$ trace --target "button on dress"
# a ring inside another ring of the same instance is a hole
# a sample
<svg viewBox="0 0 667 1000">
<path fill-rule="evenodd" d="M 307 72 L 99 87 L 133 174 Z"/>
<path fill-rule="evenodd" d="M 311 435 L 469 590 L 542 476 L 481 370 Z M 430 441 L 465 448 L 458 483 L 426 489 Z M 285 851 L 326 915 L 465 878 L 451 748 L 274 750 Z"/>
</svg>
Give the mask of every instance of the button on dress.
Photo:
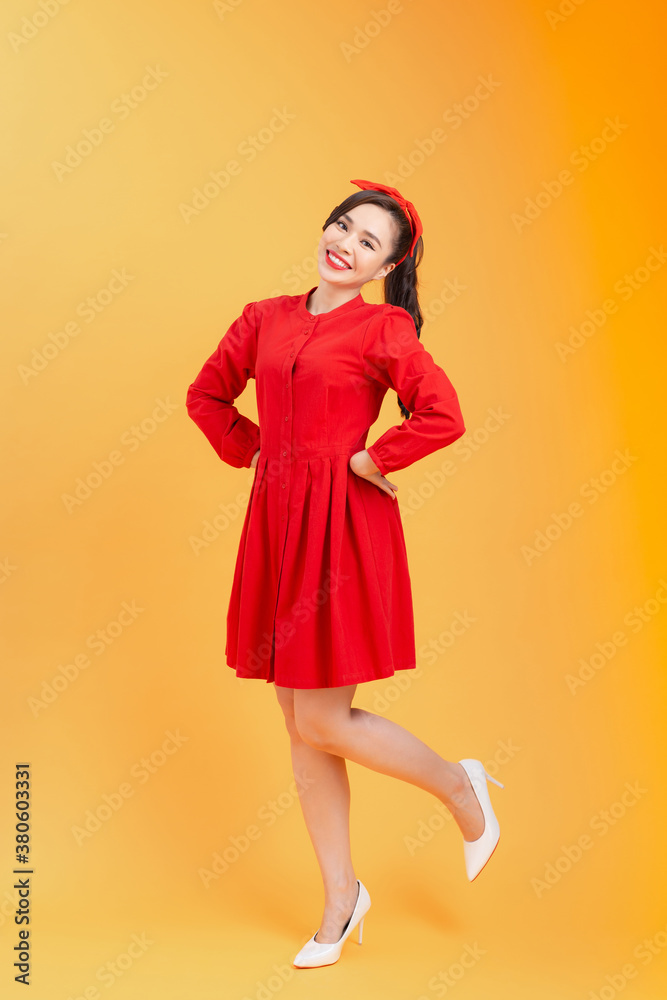
<svg viewBox="0 0 667 1000">
<path fill-rule="evenodd" d="M 302 295 L 284 295 L 248 303 L 187 390 L 186 409 L 223 461 L 236 468 L 250 467 L 253 455 L 260 450 L 241 533 L 228 606 L 225 658 L 237 675 L 295 688 L 334 687 L 379 679 L 416 666 L 413 606 L 406 548 L 398 501 L 348 467 L 351 455 L 366 448 L 381 473 L 387 476 L 456 441 L 466 430 L 453 384 L 418 339 L 411 315 L 399 306 L 366 303 L 360 294 L 329 312 L 312 315 L 305 306 L 315 286 Z M 365 443 L 388 389 L 395 390 L 412 415 L 387 430 L 371 446 Z M 239 412 L 234 403 L 251 377 L 255 379 L 259 425 Z"/>
</svg>

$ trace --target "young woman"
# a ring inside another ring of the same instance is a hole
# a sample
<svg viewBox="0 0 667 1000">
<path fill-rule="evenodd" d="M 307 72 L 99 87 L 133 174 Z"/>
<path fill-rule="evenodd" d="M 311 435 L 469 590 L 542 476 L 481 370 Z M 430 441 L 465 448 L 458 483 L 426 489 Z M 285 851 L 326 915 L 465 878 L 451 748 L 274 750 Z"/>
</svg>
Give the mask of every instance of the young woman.
<svg viewBox="0 0 667 1000">
<path fill-rule="evenodd" d="M 247 304 L 187 390 L 186 409 L 226 464 L 256 469 L 242 528 L 227 615 L 226 662 L 239 676 L 272 682 L 290 735 L 292 764 L 304 817 L 322 874 L 325 902 L 320 927 L 294 958 L 295 967 L 325 966 L 337 962 L 346 939 L 357 926 L 359 944 L 371 896 L 353 871 L 349 833 L 350 794 L 346 758 L 425 789 L 449 808 L 462 833 L 467 877 L 472 881 L 488 861 L 499 840 L 499 826 L 488 795 L 487 777 L 502 787 L 473 757 L 451 763 L 395 722 L 351 705 L 358 684 L 416 667 L 413 607 L 405 543 L 394 483 L 385 477 L 454 442 L 466 431 L 457 395 L 448 377 L 419 340 L 422 322 L 417 292 L 417 269 L 423 253 L 422 226 L 414 206 L 393 187 L 354 179 L 358 188 L 327 217 L 316 253 L 320 283 L 301 295 L 283 295 Z M 366 439 L 388 389 L 396 391 L 403 420 L 366 447 Z M 240 413 L 233 404 L 251 378 L 255 378 L 259 425 Z M 366 304 L 359 291 L 369 281 L 383 281 L 384 303 Z"/>
</svg>

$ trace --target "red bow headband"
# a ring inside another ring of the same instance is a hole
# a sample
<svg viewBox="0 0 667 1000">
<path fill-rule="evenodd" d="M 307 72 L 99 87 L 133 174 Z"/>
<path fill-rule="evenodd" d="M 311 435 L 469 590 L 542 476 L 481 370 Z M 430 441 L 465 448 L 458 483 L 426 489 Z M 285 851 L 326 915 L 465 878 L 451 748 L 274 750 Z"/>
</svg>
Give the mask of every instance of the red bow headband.
<svg viewBox="0 0 667 1000">
<path fill-rule="evenodd" d="M 400 205 L 409 221 L 412 234 L 412 240 L 410 248 L 397 263 L 398 266 L 408 255 L 413 256 L 415 246 L 423 231 L 422 224 L 414 205 L 403 197 L 397 189 L 380 183 L 375 183 L 364 180 L 351 180 L 352 183 L 364 190 L 377 190 L 386 193 L 395 199 Z"/>
</svg>

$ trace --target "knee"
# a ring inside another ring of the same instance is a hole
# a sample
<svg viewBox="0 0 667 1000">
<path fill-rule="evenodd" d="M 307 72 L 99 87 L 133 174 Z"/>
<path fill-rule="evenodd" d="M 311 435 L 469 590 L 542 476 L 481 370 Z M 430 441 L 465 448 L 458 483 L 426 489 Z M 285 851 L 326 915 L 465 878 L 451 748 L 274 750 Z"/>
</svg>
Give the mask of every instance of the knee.
<svg viewBox="0 0 667 1000">
<path fill-rule="evenodd" d="M 296 724 L 296 721 L 293 707 L 287 706 L 283 706 L 283 712 L 285 725 L 291 741 L 300 741 L 301 737 Z"/>
<path fill-rule="evenodd" d="M 283 713 L 285 725 L 291 740 L 293 741 L 300 740 L 300 736 L 296 724 L 295 715 L 293 690 L 282 690 L 281 688 L 278 698 L 281 709 Z"/>
<path fill-rule="evenodd" d="M 301 740 L 314 748 L 329 751 L 335 751 L 336 744 L 335 735 L 335 729 L 330 718 L 322 713 L 302 712 L 295 716 L 295 725 Z"/>
<path fill-rule="evenodd" d="M 300 742 L 302 738 L 298 730 L 293 712 L 286 712 L 284 716 L 285 724 L 287 731 L 292 742 Z"/>
</svg>

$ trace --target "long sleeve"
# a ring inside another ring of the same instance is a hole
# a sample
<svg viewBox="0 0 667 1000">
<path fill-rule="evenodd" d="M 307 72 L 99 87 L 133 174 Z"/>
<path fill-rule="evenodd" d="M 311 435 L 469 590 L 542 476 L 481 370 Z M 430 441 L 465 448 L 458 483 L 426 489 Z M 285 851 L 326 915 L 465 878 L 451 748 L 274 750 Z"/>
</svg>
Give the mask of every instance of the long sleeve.
<svg viewBox="0 0 667 1000">
<path fill-rule="evenodd" d="M 256 423 L 240 413 L 233 403 L 245 387 L 249 378 L 254 378 L 257 346 L 257 324 L 256 303 L 252 302 L 245 306 L 241 316 L 234 321 L 187 391 L 186 406 L 189 415 L 204 433 L 220 458 L 234 468 L 250 467 L 252 458 L 260 445 L 260 428 Z"/>
<path fill-rule="evenodd" d="M 400 307 L 388 305 L 372 318 L 364 333 L 361 349 L 364 375 L 395 391 L 411 413 L 410 417 L 385 432 L 366 450 L 383 475 L 402 469 L 431 453 L 452 443 L 464 434 L 466 429 L 455 389 L 443 369 L 437 365 L 416 335 L 414 323 L 409 313 Z"/>
</svg>

